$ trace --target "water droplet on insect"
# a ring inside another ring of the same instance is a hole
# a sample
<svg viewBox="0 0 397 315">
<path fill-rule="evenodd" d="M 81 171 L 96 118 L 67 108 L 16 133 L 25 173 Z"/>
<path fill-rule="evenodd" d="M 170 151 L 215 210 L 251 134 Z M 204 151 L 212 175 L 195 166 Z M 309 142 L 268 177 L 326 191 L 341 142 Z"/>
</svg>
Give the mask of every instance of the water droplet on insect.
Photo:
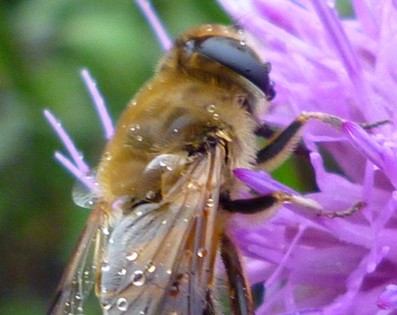
<svg viewBox="0 0 397 315">
<path fill-rule="evenodd" d="M 138 135 L 137 134 L 136 139 L 137 141 L 142 142 L 144 138 L 142 136 Z"/>
<path fill-rule="evenodd" d="M 98 199 L 97 195 L 86 187 L 79 183 L 77 183 L 73 188 L 72 193 L 72 197 L 75 204 L 81 207 L 91 209 L 95 203 Z M 89 176 L 85 177 L 89 180 L 93 180 L 91 176 Z"/>
<path fill-rule="evenodd" d="M 130 261 L 135 261 L 137 259 L 138 255 L 138 254 L 137 252 L 133 252 L 127 256 L 126 257 L 127 260 Z"/>
<path fill-rule="evenodd" d="M 200 248 L 197 252 L 197 256 L 201 258 L 205 257 L 207 254 L 207 250 L 204 248 Z"/>
<path fill-rule="evenodd" d="M 102 272 L 108 272 L 110 270 L 110 266 L 108 262 L 106 261 L 104 261 L 101 268 Z"/>
<path fill-rule="evenodd" d="M 213 117 L 214 120 L 218 120 L 219 118 L 219 114 L 215 113 L 214 113 L 212 117 Z"/>
<path fill-rule="evenodd" d="M 75 297 L 77 300 L 81 300 L 82 298 L 82 296 L 81 295 L 77 293 L 76 295 L 75 293 Z"/>
<path fill-rule="evenodd" d="M 110 304 L 103 304 L 102 307 L 105 311 L 106 309 L 106 311 L 111 309 L 112 308 L 112 304 L 108 303 Z"/>
<path fill-rule="evenodd" d="M 105 157 L 103 158 L 107 161 L 111 161 L 112 159 L 112 154 L 111 156 L 110 152 L 106 151 L 103 156 Z"/>
<path fill-rule="evenodd" d="M 140 216 L 144 213 L 141 211 L 137 211 L 136 214 L 138 216 Z"/>
<path fill-rule="evenodd" d="M 207 202 L 206 206 L 210 208 L 212 208 L 214 205 L 214 200 L 211 198 L 210 197 L 207 201 Z"/>
<path fill-rule="evenodd" d="M 108 228 L 106 227 L 102 227 L 102 230 L 103 234 L 107 236 L 108 235 L 110 235 L 110 232 Z"/>
<path fill-rule="evenodd" d="M 119 275 L 124 276 L 127 272 L 128 271 L 124 268 L 122 268 L 118 273 Z"/>
<path fill-rule="evenodd" d="M 178 133 L 179 131 L 179 129 L 175 128 L 173 129 L 173 133 Z"/>
<path fill-rule="evenodd" d="M 167 224 L 167 220 L 164 220 L 160 223 L 163 225 Z"/>
<path fill-rule="evenodd" d="M 145 284 L 145 277 L 144 273 L 140 270 L 136 270 L 138 271 L 135 271 L 132 278 L 132 282 L 134 286 L 141 286 Z"/>
<path fill-rule="evenodd" d="M 123 311 L 127 311 L 128 307 L 128 302 L 126 298 L 121 297 L 121 298 L 118 299 L 116 303 L 118 310 Z"/>
<path fill-rule="evenodd" d="M 216 109 L 216 106 L 213 104 L 211 104 L 207 106 L 207 111 L 210 113 L 214 113 Z"/>
<path fill-rule="evenodd" d="M 154 199 L 156 197 L 156 193 L 153 191 L 148 191 L 146 194 L 146 198 L 149 199 Z"/>
<path fill-rule="evenodd" d="M 246 42 L 244 40 L 240 40 L 239 44 L 241 45 L 239 46 L 246 46 Z"/>
<path fill-rule="evenodd" d="M 187 187 L 189 190 L 193 190 L 197 189 L 197 185 L 193 182 L 189 182 L 187 185 Z"/>
<path fill-rule="evenodd" d="M 172 274 L 172 270 L 171 269 L 167 269 L 166 272 L 167 274 L 171 275 Z"/>
<path fill-rule="evenodd" d="M 130 125 L 130 131 L 134 132 L 140 130 L 140 128 L 141 128 L 139 124 L 134 124 Z"/>
<path fill-rule="evenodd" d="M 146 267 L 147 272 L 152 273 L 156 270 L 156 266 L 152 263 L 154 262 L 149 262 Z"/>
</svg>

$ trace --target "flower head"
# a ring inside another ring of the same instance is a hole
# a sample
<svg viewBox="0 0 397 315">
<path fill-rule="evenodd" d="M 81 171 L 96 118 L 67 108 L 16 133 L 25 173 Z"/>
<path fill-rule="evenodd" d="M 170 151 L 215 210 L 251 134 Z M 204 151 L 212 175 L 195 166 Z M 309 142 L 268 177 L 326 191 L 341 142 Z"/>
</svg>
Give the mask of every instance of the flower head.
<svg viewBox="0 0 397 315">
<path fill-rule="evenodd" d="M 387 285 L 397 283 L 396 212 L 397 201 L 395 192 L 397 181 L 395 101 L 397 97 L 397 66 L 395 60 L 397 49 L 397 7 L 394 1 L 352 1 L 356 18 L 340 19 L 331 1 L 219 0 L 227 12 L 251 34 L 263 57 L 272 63 L 272 78 L 276 84 L 277 96 L 273 102 L 273 109 L 262 119 L 271 125 L 285 126 L 302 111 L 326 112 L 347 119 L 340 132 L 318 123 L 309 123 L 303 134 L 304 143 L 309 150 L 319 192 L 306 195 L 331 210 L 347 208 L 359 200 L 366 201 L 367 207 L 349 218 L 335 219 L 318 218 L 296 211 L 281 210 L 271 221 L 252 228 L 240 228 L 236 235 L 247 259 L 249 279 L 256 283 L 264 283 L 265 289 L 264 303 L 257 309 L 258 314 L 378 314 L 382 305 L 394 310 L 397 293 Z M 274 187 L 267 174 L 240 169 L 237 174 L 244 182 L 256 190 Z M 320 145 L 330 153 L 341 169 L 344 176 L 332 173 L 326 169 L 319 151 Z M 373 122 L 385 119 L 390 123 L 366 132 L 353 122 Z"/>
</svg>

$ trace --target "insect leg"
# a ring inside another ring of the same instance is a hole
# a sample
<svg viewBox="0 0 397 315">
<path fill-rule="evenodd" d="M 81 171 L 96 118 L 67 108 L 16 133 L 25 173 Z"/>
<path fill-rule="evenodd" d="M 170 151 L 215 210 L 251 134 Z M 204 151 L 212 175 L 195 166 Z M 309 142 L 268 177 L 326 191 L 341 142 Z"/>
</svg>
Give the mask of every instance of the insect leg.
<svg viewBox="0 0 397 315">
<path fill-rule="evenodd" d="M 211 291 L 207 291 L 206 296 L 207 307 L 206 308 L 203 313 L 203 315 L 216 315 L 215 307 L 214 304 L 213 299 L 211 295 Z"/>
<path fill-rule="evenodd" d="M 365 202 L 359 201 L 347 209 L 340 211 L 325 212 L 322 206 L 314 200 L 285 192 L 274 192 L 272 193 L 249 199 L 242 199 L 232 200 L 226 195 L 222 195 L 220 199 L 220 203 L 223 209 L 230 212 L 235 212 L 245 214 L 254 214 L 263 211 L 269 212 L 271 214 L 284 203 L 288 203 L 298 205 L 307 209 L 312 210 L 319 216 L 325 216 L 331 218 L 348 216 L 352 214 L 366 206 Z"/>
<path fill-rule="evenodd" d="M 267 170 L 271 170 L 277 167 L 287 159 L 295 149 L 299 143 L 301 137 L 300 132 L 301 128 L 310 120 L 318 120 L 333 127 L 340 129 L 345 120 L 339 117 L 332 115 L 319 112 L 302 112 L 291 124 L 281 131 L 273 135 L 270 139 L 268 144 L 257 153 L 257 163 Z M 372 123 L 365 123 L 359 124 L 366 129 L 371 129 L 387 123 L 390 121 L 384 120 Z M 262 135 L 261 128 L 258 128 L 257 135 Z M 264 128 L 265 134 L 268 135 L 270 134 L 267 128 Z"/>
<path fill-rule="evenodd" d="M 233 315 L 254 315 L 254 306 L 250 288 L 246 279 L 242 265 L 240 256 L 237 249 L 230 238 L 225 233 L 221 238 L 221 255 L 227 274 L 229 285 L 229 296 Z"/>
</svg>

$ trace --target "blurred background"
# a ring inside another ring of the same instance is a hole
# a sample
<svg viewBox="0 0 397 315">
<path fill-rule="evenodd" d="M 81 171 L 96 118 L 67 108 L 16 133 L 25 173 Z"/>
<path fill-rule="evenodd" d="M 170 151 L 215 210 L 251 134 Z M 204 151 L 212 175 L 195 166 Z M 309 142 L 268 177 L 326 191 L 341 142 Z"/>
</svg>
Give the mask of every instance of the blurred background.
<svg viewBox="0 0 397 315">
<path fill-rule="evenodd" d="M 86 66 L 97 81 L 114 121 L 137 90 L 150 76 L 162 52 L 146 22 L 134 2 L 130 0 L 24 0 L 1 0 L 0 5 L 0 254 L 0 314 L 44 314 L 50 302 L 67 260 L 84 225 L 89 212 L 74 205 L 71 196 L 71 191 L 75 181 L 53 158 L 53 150 L 64 149 L 42 116 L 43 109 L 48 108 L 59 117 L 90 165 L 96 167 L 104 145 L 103 133 L 79 73 Z M 192 26 L 205 23 L 231 23 L 228 18 L 214 0 L 187 1 L 183 0 L 158 0 L 153 3 L 172 37 Z"/>
</svg>

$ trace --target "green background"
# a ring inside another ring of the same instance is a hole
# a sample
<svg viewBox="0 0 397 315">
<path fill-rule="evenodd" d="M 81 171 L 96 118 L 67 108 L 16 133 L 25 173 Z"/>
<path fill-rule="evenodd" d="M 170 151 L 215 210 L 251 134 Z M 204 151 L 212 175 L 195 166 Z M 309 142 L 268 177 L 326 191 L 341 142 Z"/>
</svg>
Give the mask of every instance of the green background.
<svg viewBox="0 0 397 315">
<path fill-rule="evenodd" d="M 128 0 L 31 0 L 27 1 L 3 0 L 0 4 L 0 254 L 0 314 L 43 314 L 47 308 L 66 262 L 87 217 L 89 210 L 79 208 L 72 203 L 71 192 L 75 180 L 52 159 L 54 150 L 63 148 L 41 114 L 44 108 L 49 108 L 62 120 L 63 124 L 84 154 L 87 162 L 92 166 L 96 166 L 105 143 L 101 127 L 79 74 L 82 67 L 87 67 L 96 80 L 113 118 L 117 119 L 125 105 L 138 89 L 150 76 L 162 52 L 146 22 L 135 4 Z M 205 23 L 231 23 L 214 0 L 189 1 L 185 0 L 153 1 L 170 34 L 174 36 L 192 26 Z M 292 171 L 287 168 L 279 175 L 290 177 Z"/>
</svg>

